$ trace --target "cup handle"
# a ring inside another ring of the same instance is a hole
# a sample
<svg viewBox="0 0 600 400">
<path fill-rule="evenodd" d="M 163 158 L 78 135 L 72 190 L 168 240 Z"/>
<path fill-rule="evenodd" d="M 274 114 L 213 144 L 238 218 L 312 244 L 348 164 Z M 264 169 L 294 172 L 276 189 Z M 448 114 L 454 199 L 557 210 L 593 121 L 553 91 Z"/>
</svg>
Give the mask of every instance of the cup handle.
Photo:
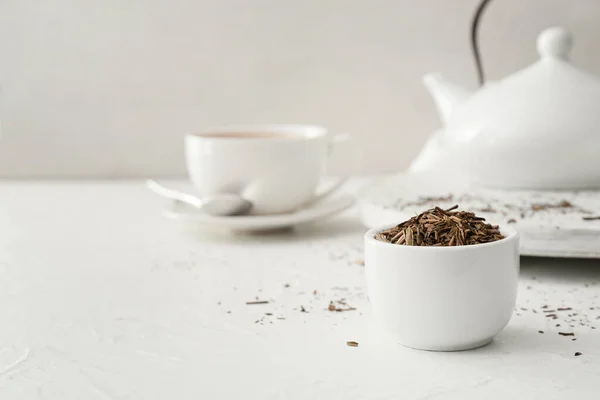
<svg viewBox="0 0 600 400">
<path fill-rule="evenodd" d="M 329 144 L 329 156 L 332 153 L 337 145 L 347 142 L 350 139 L 350 135 L 346 133 L 341 133 L 343 134 L 338 134 L 332 137 L 332 138 Z"/>
<path fill-rule="evenodd" d="M 334 182 L 330 184 L 325 188 L 316 193 L 315 195 L 305 206 L 313 204 L 325 198 L 330 195 L 342 186 L 348 179 L 347 177 L 338 177 Z M 337 145 L 347 142 L 350 138 L 350 135 L 344 133 L 333 136 L 329 144 L 329 156 L 332 153 Z"/>
</svg>

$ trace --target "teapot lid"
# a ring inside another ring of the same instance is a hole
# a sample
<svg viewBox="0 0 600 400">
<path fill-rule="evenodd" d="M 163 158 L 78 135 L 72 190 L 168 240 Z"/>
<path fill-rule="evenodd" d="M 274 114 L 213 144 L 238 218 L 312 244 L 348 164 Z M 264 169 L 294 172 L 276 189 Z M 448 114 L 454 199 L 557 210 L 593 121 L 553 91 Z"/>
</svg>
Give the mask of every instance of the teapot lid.
<svg viewBox="0 0 600 400">
<path fill-rule="evenodd" d="M 571 138 L 595 135 L 600 127 L 600 79 L 592 74 L 574 67 L 569 60 L 569 53 L 573 44 L 572 35 L 563 28 L 555 27 L 544 30 L 538 37 L 537 46 L 540 57 L 538 61 L 528 67 L 509 76 L 498 82 L 487 83 L 454 110 L 446 125 L 446 132 L 451 132 L 454 140 L 471 142 L 476 136 L 478 141 L 484 139 L 490 145 L 493 140 L 497 145 L 502 137 L 513 137 L 524 140 L 554 137 Z"/>
</svg>

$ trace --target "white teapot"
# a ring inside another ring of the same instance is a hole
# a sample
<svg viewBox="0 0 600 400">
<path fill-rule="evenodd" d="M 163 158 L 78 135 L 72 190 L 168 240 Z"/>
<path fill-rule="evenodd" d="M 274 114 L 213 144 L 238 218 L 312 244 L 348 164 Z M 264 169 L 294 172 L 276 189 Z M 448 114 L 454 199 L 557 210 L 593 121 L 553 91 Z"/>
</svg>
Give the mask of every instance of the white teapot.
<svg viewBox="0 0 600 400">
<path fill-rule="evenodd" d="M 473 94 L 437 74 L 425 75 L 424 82 L 434 99 L 445 126 L 429 139 L 421 153 L 410 167 L 410 171 L 445 171 L 467 179 L 477 185 L 509 189 L 569 189 L 600 188 L 600 78 L 572 66 L 567 57 L 572 45 L 572 36 L 562 28 L 550 28 L 540 34 L 537 43 L 540 59 L 532 65 L 497 82 L 488 82 Z"/>
</svg>

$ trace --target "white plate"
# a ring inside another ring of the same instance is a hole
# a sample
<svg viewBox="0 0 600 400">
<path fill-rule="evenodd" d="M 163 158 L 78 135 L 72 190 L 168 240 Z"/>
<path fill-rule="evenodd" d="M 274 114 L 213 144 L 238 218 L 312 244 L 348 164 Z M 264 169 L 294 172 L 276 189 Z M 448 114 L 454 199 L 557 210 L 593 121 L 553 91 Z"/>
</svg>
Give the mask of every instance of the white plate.
<svg viewBox="0 0 600 400">
<path fill-rule="evenodd" d="M 531 256 L 592 258 L 600 258 L 600 220 L 584 220 L 583 217 L 600 216 L 600 191 L 508 191 L 474 188 L 456 180 L 429 175 L 401 174 L 396 176 L 385 178 L 364 187 L 358 192 L 359 210 L 362 222 L 369 228 L 399 223 L 435 205 L 446 208 L 458 203 L 461 209 L 473 211 L 495 224 L 511 224 L 521 235 L 521 254 Z M 573 206 L 532 210 L 540 204 L 557 205 L 564 200 Z"/>
<path fill-rule="evenodd" d="M 219 217 L 206 215 L 191 207 L 181 203 L 177 202 L 170 203 L 164 211 L 164 215 L 169 218 L 178 220 L 187 221 L 203 225 L 221 228 L 226 228 L 239 231 L 264 231 L 287 228 L 297 225 L 325 219 L 341 212 L 349 208 L 356 202 L 353 196 L 345 194 L 334 194 L 308 207 L 292 213 L 272 215 L 240 216 Z"/>
</svg>

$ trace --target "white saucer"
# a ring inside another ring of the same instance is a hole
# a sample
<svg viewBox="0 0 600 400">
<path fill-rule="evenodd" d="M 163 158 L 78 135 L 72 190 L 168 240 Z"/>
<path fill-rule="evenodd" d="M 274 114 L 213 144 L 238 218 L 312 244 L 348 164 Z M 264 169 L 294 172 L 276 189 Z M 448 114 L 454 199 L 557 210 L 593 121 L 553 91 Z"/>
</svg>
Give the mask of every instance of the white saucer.
<svg viewBox="0 0 600 400">
<path fill-rule="evenodd" d="M 271 215 L 259 215 L 237 216 L 220 217 L 207 215 L 192 207 L 179 202 L 173 202 L 169 204 L 163 213 L 167 218 L 183 221 L 187 221 L 201 225 L 230 229 L 238 231 L 265 231 L 282 229 L 292 227 L 296 225 L 319 221 L 339 213 L 351 207 L 355 202 L 355 198 L 347 194 L 332 194 L 331 196 L 320 201 L 308 207 L 291 213 Z"/>
<path fill-rule="evenodd" d="M 370 228 L 399 223 L 432 206 L 448 207 L 458 204 L 462 209 L 471 210 L 496 224 L 507 223 L 521 234 L 521 254 L 531 256 L 593 258 L 600 258 L 600 220 L 587 220 L 583 218 L 600 215 L 600 190 L 576 191 L 531 191 L 519 190 L 508 191 L 476 188 L 454 180 L 432 176 L 410 174 L 406 173 L 382 179 L 361 189 L 358 196 L 359 210 L 363 224 Z M 534 206 L 546 204 L 560 204 L 563 200 L 573 205 L 565 208 L 550 208 L 539 211 L 533 211 Z"/>
</svg>

